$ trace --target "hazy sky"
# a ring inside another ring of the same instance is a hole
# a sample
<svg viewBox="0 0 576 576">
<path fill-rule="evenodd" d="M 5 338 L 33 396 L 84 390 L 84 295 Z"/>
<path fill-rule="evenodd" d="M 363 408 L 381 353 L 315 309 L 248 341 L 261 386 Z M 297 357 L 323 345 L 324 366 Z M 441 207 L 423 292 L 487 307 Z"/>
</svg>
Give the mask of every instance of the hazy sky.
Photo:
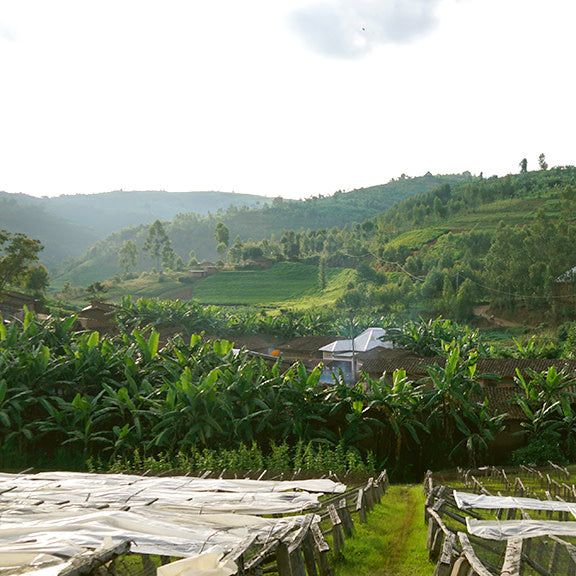
<svg viewBox="0 0 576 576">
<path fill-rule="evenodd" d="M 539 153 L 545 153 L 549 166 L 576 164 L 576 83 L 574 76 L 576 1 L 567 0 L 0 0 L 0 190 L 43 196 L 123 190 L 163 189 L 169 191 L 217 190 L 299 198 L 383 183 L 404 173 L 410 176 L 466 171 L 487 176 L 517 172 L 521 158 L 528 158 L 528 169 L 536 168 Z"/>
</svg>

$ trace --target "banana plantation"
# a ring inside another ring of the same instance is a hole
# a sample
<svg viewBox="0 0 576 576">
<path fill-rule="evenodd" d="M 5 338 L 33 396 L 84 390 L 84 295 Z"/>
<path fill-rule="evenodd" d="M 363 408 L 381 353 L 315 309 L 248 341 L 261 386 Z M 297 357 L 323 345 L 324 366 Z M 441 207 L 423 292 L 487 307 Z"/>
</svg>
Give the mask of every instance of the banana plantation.
<svg viewBox="0 0 576 576">
<path fill-rule="evenodd" d="M 114 462 L 135 457 L 173 460 L 193 454 L 257 452 L 260 463 L 283 452 L 283 465 L 303 465 L 305 454 L 339 452 L 348 464 L 386 468 L 398 479 L 417 478 L 427 469 L 491 461 L 491 442 L 502 428 L 504 416 L 477 398 L 476 350 L 455 338 L 444 344 L 446 366 L 431 365 L 426 382 L 411 382 L 402 369 L 376 380 L 364 376 L 352 386 L 336 374 L 329 385 L 320 382 L 321 368 L 307 370 L 300 361 L 291 365 L 234 348 L 231 340 L 205 338 L 198 323 L 199 333 L 183 333 L 163 341 L 150 318 L 137 315 L 135 306 L 127 306 L 118 315 L 118 333 L 107 337 L 95 331 L 75 332 L 76 316 L 42 321 L 29 312 L 22 322 L 0 323 L 0 465 L 4 470 L 28 467 L 82 469 L 95 460 L 112 468 Z M 524 381 L 528 391 L 521 404 L 533 417 L 527 434 L 553 442 L 556 437 L 575 438 L 571 402 L 559 402 L 557 395 L 567 398 L 571 377 L 557 373 L 554 380 L 541 375 L 541 382 L 550 382 L 545 396 L 538 396 L 538 388 Z"/>
</svg>

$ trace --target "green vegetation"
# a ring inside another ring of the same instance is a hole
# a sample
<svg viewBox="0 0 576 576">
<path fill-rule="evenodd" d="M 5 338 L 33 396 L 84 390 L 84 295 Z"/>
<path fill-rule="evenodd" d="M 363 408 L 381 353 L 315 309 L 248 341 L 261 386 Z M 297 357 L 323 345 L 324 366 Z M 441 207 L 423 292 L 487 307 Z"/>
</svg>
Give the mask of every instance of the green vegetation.
<svg viewBox="0 0 576 576">
<path fill-rule="evenodd" d="M 365 575 L 388 576 L 432 576 L 435 566 L 429 562 L 426 544 L 427 534 L 427 527 L 424 521 L 424 506 L 425 500 L 421 486 L 391 485 L 382 502 L 369 514 L 366 524 L 357 524 L 354 537 L 348 540 L 340 558 L 335 561 L 335 576 L 361 576 Z"/>
<path fill-rule="evenodd" d="M 29 281 L 33 289 L 43 290 L 47 284 L 47 276 L 40 267 L 33 266 L 38 260 L 38 255 L 43 248 L 39 240 L 29 238 L 23 233 L 12 233 L 0 229 L 0 293 L 10 285 L 26 285 Z"/>
<path fill-rule="evenodd" d="M 214 217 L 180 213 L 173 221 L 127 229 L 114 234 L 90 249 L 83 260 L 73 263 L 53 282 L 58 288 L 67 280 L 73 285 L 86 285 L 104 277 L 118 278 L 114 298 L 136 287 L 123 281 L 146 270 L 153 277 L 152 268 L 163 268 L 168 278 L 171 271 L 185 277 L 189 266 L 199 266 L 199 259 L 218 257 L 217 267 L 227 275 L 199 280 L 191 291 L 166 291 L 153 288 L 149 294 L 189 298 L 192 292 L 201 302 L 232 305 L 242 304 L 301 308 L 330 305 L 411 317 L 449 316 L 459 321 L 474 321 L 474 307 L 484 303 L 498 316 L 520 314 L 524 322 L 539 325 L 543 320 L 556 325 L 576 317 L 574 278 L 563 275 L 575 265 L 571 248 L 576 238 L 576 169 L 570 166 L 495 178 L 455 177 L 394 180 L 380 190 L 369 189 L 299 202 L 275 201 L 256 210 L 233 208 Z M 164 245 L 153 254 L 146 247 L 154 226 L 162 226 Z M 326 215 L 336 216 L 344 206 L 350 209 L 346 222 L 333 218 L 331 227 L 320 227 Z M 379 194 L 395 200 L 383 212 L 374 214 Z M 308 277 L 304 271 L 282 279 L 289 265 L 310 266 Z M 364 208 L 371 206 L 370 218 L 361 220 Z M 437 186 L 417 195 L 411 193 L 433 184 Z M 283 264 L 273 272 L 268 269 L 272 264 Z M 279 284 L 272 286 L 274 274 L 278 274 Z M 339 272 L 348 268 L 350 278 Z"/>
<path fill-rule="evenodd" d="M 54 209 L 89 226 L 98 226 L 100 235 L 104 229 L 111 234 L 105 238 L 98 236 L 98 240 L 83 256 L 62 263 L 53 284 L 59 286 L 69 280 L 73 286 L 80 286 L 121 273 L 123 268 L 118 264 L 118 252 L 128 240 L 135 242 L 140 254 L 135 270 L 138 273 L 157 265 L 142 252 L 152 220 L 161 219 L 176 256 L 186 263 L 192 250 L 198 261 L 208 260 L 213 261 L 224 256 L 218 244 L 226 245 L 231 253 L 237 238 L 243 243 L 243 259 L 259 257 L 252 249 L 258 242 L 257 252 L 265 256 L 278 256 L 275 238 L 281 238 L 286 231 L 334 229 L 362 221 L 388 209 L 396 203 L 446 183 L 464 182 L 471 179 L 470 174 L 439 176 L 427 175 L 415 178 L 402 177 L 383 185 L 299 201 L 290 201 L 277 198 L 269 202 L 263 197 L 257 203 L 252 196 L 243 205 L 235 200 L 239 195 L 230 195 L 229 205 L 223 206 L 214 200 L 211 213 L 193 207 L 194 194 L 140 193 L 120 192 L 83 197 L 81 202 L 77 197 L 46 199 L 47 206 L 54 202 Z M 227 228 L 229 245 L 215 239 L 215 230 L 218 226 Z M 51 241 L 48 251 L 54 250 Z M 89 205 L 90 198 L 97 204 Z"/>
<path fill-rule="evenodd" d="M 326 288 L 321 291 L 318 279 L 318 267 L 298 263 L 284 262 L 266 270 L 226 271 L 203 280 L 194 290 L 194 298 L 204 304 L 231 305 L 258 305 L 266 307 L 274 307 L 283 306 L 295 309 L 313 309 L 320 306 L 333 304 L 345 293 L 347 285 L 355 279 L 355 271 L 334 268 L 326 270 Z"/>
<path fill-rule="evenodd" d="M 476 333 L 459 330 L 449 322 L 439 320 L 426 324 L 424 340 L 414 327 L 400 328 L 405 346 L 415 339 L 446 356 L 445 367 L 429 366 L 427 377 L 419 382 L 410 381 L 402 369 L 374 381 L 365 375 L 352 387 L 336 374 L 328 387 L 322 383 L 320 367 L 308 372 L 299 361 L 287 368 L 280 359 L 268 361 L 242 350 L 236 353 L 230 340 L 204 340 L 198 332 L 261 333 L 293 335 L 329 332 L 330 326 L 325 319 L 287 314 L 269 318 L 259 315 L 232 316 L 217 308 L 173 302 L 127 301 L 118 311 L 118 336 L 102 337 L 96 332 L 73 332 L 75 317 L 41 321 L 29 312 L 22 323 L 0 324 L 0 466 L 15 468 L 61 463 L 80 469 L 98 457 L 103 464 L 149 457 L 169 461 L 217 452 L 244 453 L 252 446 L 258 459 L 279 460 L 277 448 L 286 444 L 292 464 L 308 458 L 307 468 L 345 462 L 349 470 L 359 466 L 388 469 L 393 478 L 420 478 L 425 470 L 486 462 L 495 433 L 501 431 L 503 415 L 472 394 L 479 388 L 475 362 L 481 346 Z M 551 372 L 534 376 L 535 385 L 519 380 L 527 395 L 517 397 L 517 404 L 525 411 L 528 446 L 543 438 L 554 444 L 563 437 L 558 458 L 576 458 L 575 410 L 567 400 L 575 375 Z M 160 344 L 160 333 L 154 328 L 177 327 L 178 335 Z"/>
<path fill-rule="evenodd" d="M 156 473 L 172 471 L 181 474 L 199 473 L 208 470 L 216 472 L 229 471 L 267 470 L 278 472 L 285 472 L 299 470 L 304 473 L 321 474 L 328 470 L 337 473 L 375 474 L 376 470 L 373 457 L 370 453 L 365 459 L 360 456 L 357 450 L 339 445 L 334 448 L 323 444 L 304 443 L 300 442 L 291 448 L 286 442 L 279 444 L 272 442 L 266 452 L 254 443 L 249 446 L 242 444 L 237 448 L 227 449 L 198 449 L 194 447 L 175 453 L 166 452 L 153 455 L 146 454 L 144 450 L 136 449 L 132 454 L 118 455 L 112 461 L 95 456 L 87 461 L 88 470 L 97 472 L 142 473 L 147 471 Z"/>
<path fill-rule="evenodd" d="M 410 250 L 417 250 L 439 238 L 441 236 L 449 232 L 451 230 L 444 228 L 425 228 L 411 231 L 401 234 L 389 242 L 388 242 L 387 247 L 397 249 L 404 246 Z"/>
</svg>

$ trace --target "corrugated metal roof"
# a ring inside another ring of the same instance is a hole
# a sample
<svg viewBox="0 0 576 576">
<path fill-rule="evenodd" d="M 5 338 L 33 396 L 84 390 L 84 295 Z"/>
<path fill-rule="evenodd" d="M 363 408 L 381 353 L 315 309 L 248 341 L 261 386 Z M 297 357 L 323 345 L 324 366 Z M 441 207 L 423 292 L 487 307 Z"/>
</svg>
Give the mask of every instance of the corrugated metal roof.
<svg viewBox="0 0 576 576">
<path fill-rule="evenodd" d="M 378 347 L 385 348 L 392 348 L 392 343 L 384 341 L 382 338 L 386 338 L 387 334 L 384 329 L 377 327 L 373 327 L 367 329 L 359 335 L 355 337 L 352 344 L 352 339 L 344 339 L 334 341 L 327 345 L 320 348 L 322 352 L 338 353 L 357 352 L 364 352 Z"/>
</svg>

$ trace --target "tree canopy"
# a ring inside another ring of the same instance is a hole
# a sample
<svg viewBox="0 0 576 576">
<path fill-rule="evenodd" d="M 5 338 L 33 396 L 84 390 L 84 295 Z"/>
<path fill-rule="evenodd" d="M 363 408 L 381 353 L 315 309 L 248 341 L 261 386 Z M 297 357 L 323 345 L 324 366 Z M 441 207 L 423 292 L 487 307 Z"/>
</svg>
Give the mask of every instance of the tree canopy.
<svg viewBox="0 0 576 576">
<path fill-rule="evenodd" d="M 18 285 L 24 281 L 29 271 L 30 266 L 38 261 L 38 254 L 43 248 L 39 240 L 30 238 L 21 233 L 11 233 L 4 230 L 0 230 L 0 292 L 10 285 Z"/>
</svg>

